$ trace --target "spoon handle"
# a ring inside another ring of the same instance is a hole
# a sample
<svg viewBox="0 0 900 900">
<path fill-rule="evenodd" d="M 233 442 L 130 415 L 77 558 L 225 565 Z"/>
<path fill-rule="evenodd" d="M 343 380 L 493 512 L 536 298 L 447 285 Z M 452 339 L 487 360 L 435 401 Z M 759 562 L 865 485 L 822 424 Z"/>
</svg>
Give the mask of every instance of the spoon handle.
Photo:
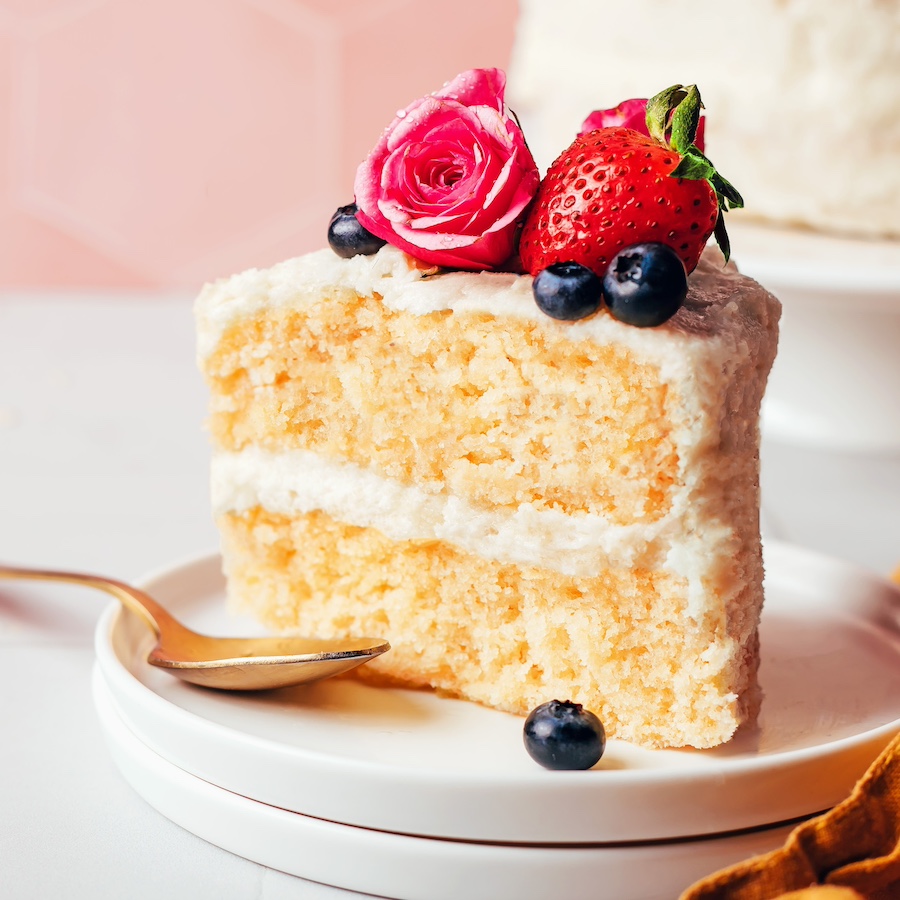
<svg viewBox="0 0 900 900">
<path fill-rule="evenodd" d="M 148 595 L 136 588 L 117 580 L 91 574 L 17 567 L 0 566 L 0 578 L 53 581 L 75 584 L 100 590 L 114 596 L 128 609 L 139 616 L 159 636 L 161 628 L 171 625 L 175 628 L 181 627 L 171 616 Z"/>
</svg>

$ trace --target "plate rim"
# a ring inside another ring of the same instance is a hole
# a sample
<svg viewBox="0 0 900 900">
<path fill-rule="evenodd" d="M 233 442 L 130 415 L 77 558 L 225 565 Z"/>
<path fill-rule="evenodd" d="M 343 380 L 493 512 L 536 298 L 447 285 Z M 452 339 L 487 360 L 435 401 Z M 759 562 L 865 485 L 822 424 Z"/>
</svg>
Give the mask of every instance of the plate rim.
<svg viewBox="0 0 900 900">
<path fill-rule="evenodd" d="M 493 795 L 510 800 L 519 792 L 527 792 L 536 802 L 554 804 L 553 796 L 561 791 L 607 796 L 644 787 L 678 795 L 726 778 L 739 786 L 761 776 L 797 774 L 811 766 L 827 769 L 836 757 L 841 758 L 850 776 L 816 808 L 783 807 L 781 814 L 767 816 L 756 807 L 750 819 L 708 816 L 706 823 L 691 818 L 678 834 L 714 833 L 812 814 L 838 801 L 900 728 L 900 717 L 878 727 L 815 745 L 760 757 L 724 757 L 708 760 L 706 766 L 680 769 L 604 770 L 603 782 L 579 780 L 587 773 L 511 773 L 500 780 L 494 775 L 446 773 L 439 777 L 432 769 L 414 770 L 342 756 L 338 758 L 316 749 L 293 746 L 288 749 L 276 741 L 209 720 L 160 695 L 135 677 L 118 657 L 114 647 L 114 632 L 125 613 L 116 601 L 105 609 L 95 636 L 98 665 L 124 719 L 149 746 L 200 777 L 216 782 L 238 777 L 243 795 L 280 805 L 269 790 L 247 789 L 250 776 L 210 770 L 211 762 L 201 763 L 189 745 L 195 740 L 212 747 L 221 741 L 239 761 L 259 753 L 270 762 L 275 758 L 288 770 L 312 769 L 319 775 L 361 785 L 380 798 L 389 796 L 391 786 L 433 794 L 450 791 L 451 795 L 489 790 Z M 496 826 L 486 821 L 467 831 L 458 820 L 443 826 L 426 823 L 421 814 L 386 820 L 382 809 L 323 810 L 321 798 L 311 798 L 311 807 L 294 811 L 385 830 L 468 839 L 505 840 L 510 838 L 483 829 Z M 900 593 L 890 583 L 855 565 L 789 544 L 767 540 L 766 555 L 769 570 L 786 554 L 806 566 L 828 570 L 829 576 L 853 585 L 860 580 L 888 591 L 900 601 Z M 597 822 L 592 825 L 591 840 L 624 839 L 664 839 L 672 836 L 673 823 L 660 822 L 657 830 L 640 827 L 635 834 Z M 216 565 L 218 554 L 209 553 L 190 557 L 145 575 L 139 582 L 145 589 L 166 578 L 174 578 L 198 567 Z M 514 840 L 536 840 L 534 825 L 519 824 Z M 585 833 L 575 825 L 550 841 L 570 842 Z M 219 784 L 232 791 L 234 785 Z M 372 779 L 382 784 L 373 788 Z"/>
<path fill-rule="evenodd" d="M 136 792 L 162 815 L 206 841 L 262 865 L 347 890 L 396 897 L 400 900 L 456 900 L 462 891 L 454 879 L 466 880 L 465 894 L 473 900 L 494 900 L 499 884 L 523 900 L 541 900 L 557 887 L 561 867 L 570 875 L 567 896 L 595 896 L 598 879 L 625 900 L 637 892 L 642 900 L 668 898 L 703 876 L 747 857 L 779 847 L 798 823 L 780 823 L 739 834 L 644 844 L 521 847 L 514 844 L 449 841 L 416 835 L 395 834 L 316 819 L 235 794 L 184 771 L 146 745 L 118 715 L 101 672 L 94 671 L 93 693 L 101 730 L 120 773 Z M 352 854 L 354 866 L 334 866 L 334 859 Z M 635 883 L 635 872 L 640 872 L 641 884 Z"/>
</svg>

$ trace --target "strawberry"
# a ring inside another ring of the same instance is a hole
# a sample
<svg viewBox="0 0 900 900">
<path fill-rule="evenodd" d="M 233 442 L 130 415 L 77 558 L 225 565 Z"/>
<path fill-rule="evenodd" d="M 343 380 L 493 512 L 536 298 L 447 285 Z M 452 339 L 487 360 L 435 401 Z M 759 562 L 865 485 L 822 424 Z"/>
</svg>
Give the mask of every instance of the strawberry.
<svg viewBox="0 0 900 900">
<path fill-rule="evenodd" d="M 696 86 L 675 85 L 648 101 L 646 119 L 650 137 L 625 127 L 603 128 L 580 135 L 550 168 L 541 183 L 522 230 L 518 252 L 525 270 L 534 275 L 553 263 L 576 262 L 603 276 L 609 263 L 619 250 L 634 244 L 656 242 L 670 246 L 681 259 L 688 274 L 696 267 L 707 240 L 714 232 L 727 260 L 729 248 L 722 212 L 744 205 L 740 195 L 716 170 L 694 143 L 702 104 Z"/>
</svg>

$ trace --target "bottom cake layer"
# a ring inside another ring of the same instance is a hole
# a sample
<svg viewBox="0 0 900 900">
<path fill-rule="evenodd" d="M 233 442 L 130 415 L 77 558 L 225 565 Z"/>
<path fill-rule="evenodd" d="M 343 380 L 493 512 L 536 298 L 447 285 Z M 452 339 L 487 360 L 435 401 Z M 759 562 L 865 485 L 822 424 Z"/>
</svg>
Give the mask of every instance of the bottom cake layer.
<svg viewBox="0 0 900 900">
<path fill-rule="evenodd" d="M 240 514 L 230 513 L 219 516 L 231 608 L 250 612 L 275 630 L 329 636 L 354 634 L 385 637 L 393 650 L 357 671 L 360 677 L 415 687 L 427 687 L 521 715 L 549 699 L 578 701 L 601 717 L 609 735 L 649 746 L 714 746 L 728 740 L 740 723 L 756 714 L 757 633 L 741 643 L 728 633 L 728 618 L 723 608 L 699 622 L 687 615 L 687 585 L 671 574 L 645 570 L 605 571 L 593 577 L 569 577 L 545 568 L 493 562 L 439 541 L 392 541 L 377 530 L 339 523 L 320 511 L 288 517 L 256 508 Z"/>
</svg>

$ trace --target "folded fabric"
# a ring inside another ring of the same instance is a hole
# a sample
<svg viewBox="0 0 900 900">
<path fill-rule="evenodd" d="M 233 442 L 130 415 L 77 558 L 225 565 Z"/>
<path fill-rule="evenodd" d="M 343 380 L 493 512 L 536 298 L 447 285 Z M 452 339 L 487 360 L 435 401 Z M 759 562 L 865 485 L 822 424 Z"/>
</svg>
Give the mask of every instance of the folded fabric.
<svg viewBox="0 0 900 900">
<path fill-rule="evenodd" d="M 862 895 L 852 889 L 834 886 L 824 885 L 809 888 L 780 895 L 779 900 L 865 900 Z"/>
<path fill-rule="evenodd" d="M 847 799 L 827 813 L 802 823 L 790 835 L 782 848 L 738 864 L 701 880 L 682 894 L 680 900 L 818 900 L 898 900 L 900 896 L 900 738 L 898 734 L 875 761 Z"/>
</svg>

